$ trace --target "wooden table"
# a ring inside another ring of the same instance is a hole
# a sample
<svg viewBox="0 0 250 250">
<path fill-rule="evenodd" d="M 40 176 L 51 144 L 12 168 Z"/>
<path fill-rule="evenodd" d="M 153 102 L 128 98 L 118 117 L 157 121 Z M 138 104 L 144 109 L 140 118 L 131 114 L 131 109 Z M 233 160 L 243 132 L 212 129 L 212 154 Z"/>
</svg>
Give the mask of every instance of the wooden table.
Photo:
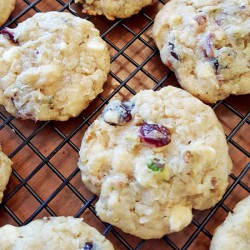
<svg viewBox="0 0 250 250">
<path fill-rule="evenodd" d="M 202 211 L 194 211 L 194 221 L 181 232 L 172 234 L 159 240 L 142 241 L 138 238 L 124 233 L 117 228 L 113 228 L 109 231 L 105 231 L 105 225 L 94 215 L 94 205 L 97 199 L 93 194 L 86 190 L 81 181 L 79 172 L 77 168 L 78 152 L 83 135 L 88 126 L 101 113 L 103 101 L 115 98 L 126 100 L 140 90 L 172 85 L 179 86 L 174 76 L 166 66 L 162 64 L 158 53 L 151 37 L 151 29 L 154 16 L 162 6 L 164 1 L 159 1 L 156 5 L 146 8 L 139 14 L 124 20 L 109 21 L 103 16 L 89 18 L 101 32 L 105 41 L 109 44 L 109 48 L 112 58 L 111 72 L 104 87 L 104 92 L 78 117 L 65 122 L 39 122 L 25 121 L 11 117 L 4 108 L 0 106 L 0 142 L 4 151 L 13 161 L 13 172 L 5 194 L 5 198 L 0 208 L 0 226 L 7 224 L 20 225 L 26 224 L 32 220 L 46 216 L 76 216 L 83 217 L 86 222 L 95 227 L 112 241 L 116 249 L 135 249 L 152 250 L 175 249 L 208 249 L 214 229 L 222 222 L 238 201 L 249 194 L 250 185 L 249 156 L 250 147 L 249 140 L 249 120 L 250 96 L 232 96 L 216 106 L 215 111 L 225 130 L 229 143 L 230 152 L 234 165 L 230 181 L 230 186 L 223 203 L 213 209 Z M 46 12 L 54 10 L 69 11 L 69 1 L 44 0 L 40 1 L 26 1 L 18 0 L 12 16 L 18 23 L 33 15 L 38 11 Z M 80 5 L 71 4 L 70 8 L 84 18 Z M 83 206 L 90 200 L 90 207 Z"/>
</svg>

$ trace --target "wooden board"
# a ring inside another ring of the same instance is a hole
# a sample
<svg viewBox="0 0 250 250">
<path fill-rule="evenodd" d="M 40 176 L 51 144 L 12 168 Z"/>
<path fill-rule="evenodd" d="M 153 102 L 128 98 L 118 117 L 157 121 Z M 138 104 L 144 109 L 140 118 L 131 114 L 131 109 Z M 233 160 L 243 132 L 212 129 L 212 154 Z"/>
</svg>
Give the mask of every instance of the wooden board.
<svg viewBox="0 0 250 250">
<path fill-rule="evenodd" d="M 78 216 L 83 217 L 86 222 L 95 227 L 103 234 L 105 228 L 104 224 L 94 215 L 94 205 L 97 199 L 83 186 L 77 166 L 78 156 L 78 150 L 85 131 L 89 125 L 103 109 L 98 107 L 107 98 L 115 98 L 126 100 L 139 90 L 155 88 L 159 82 L 165 86 L 170 85 L 179 86 L 173 74 L 169 75 L 170 71 L 161 61 L 152 39 L 151 34 L 152 21 L 158 11 L 163 5 L 163 1 L 160 1 L 153 6 L 146 8 L 140 13 L 128 19 L 115 21 L 109 21 L 103 16 L 89 18 L 101 32 L 108 43 L 112 59 L 111 73 L 104 87 L 104 92 L 92 102 L 90 106 L 77 118 L 64 122 L 41 122 L 23 121 L 19 119 L 14 119 L 0 106 L 0 126 L 7 123 L 0 131 L 0 142 L 5 153 L 10 156 L 13 162 L 13 172 L 5 194 L 5 199 L 0 207 L 0 226 L 7 224 L 20 225 L 25 224 L 31 220 L 51 215 Z M 249 137 L 249 121 L 250 95 L 227 98 L 225 102 L 219 104 L 215 111 L 225 130 L 226 135 L 230 136 L 229 146 L 231 155 L 234 165 L 230 182 L 232 188 L 222 206 L 221 206 L 209 216 L 211 210 L 201 211 L 194 211 L 194 222 L 181 232 L 172 234 L 160 240 L 149 240 L 144 242 L 115 228 L 107 232 L 106 236 L 115 245 L 115 249 L 137 249 L 150 250 L 181 249 L 191 237 L 189 249 L 208 249 L 210 242 L 210 238 L 217 226 L 222 222 L 238 201 L 249 194 L 250 183 L 249 160 L 247 156 L 250 150 Z M 32 16 L 38 11 L 59 11 L 71 1 L 52 1 L 46 0 L 30 2 L 18 0 L 12 18 L 16 18 L 18 23 Z M 82 14 L 80 5 L 73 4 L 69 7 L 83 17 L 87 17 Z M 89 199 L 93 199 L 90 207 L 85 210 L 83 206 Z M 246 172 L 240 181 L 235 183 L 236 178 L 241 175 L 244 170 Z M 168 241 L 174 242 L 175 246 L 171 247 Z M 34 4 L 34 8 L 30 8 L 30 4 Z"/>
</svg>

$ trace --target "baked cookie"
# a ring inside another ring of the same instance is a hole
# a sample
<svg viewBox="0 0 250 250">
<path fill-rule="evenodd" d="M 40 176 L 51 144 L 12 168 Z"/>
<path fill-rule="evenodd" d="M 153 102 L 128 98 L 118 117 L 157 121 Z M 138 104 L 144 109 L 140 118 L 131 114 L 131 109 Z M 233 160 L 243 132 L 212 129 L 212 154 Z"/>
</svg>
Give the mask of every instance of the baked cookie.
<svg viewBox="0 0 250 250">
<path fill-rule="evenodd" d="M 234 209 L 232 214 L 230 213 L 224 222 L 217 228 L 215 232 L 210 246 L 210 250 L 219 250 L 223 249 L 228 250 L 234 250 L 236 249 L 241 250 L 245 250 L 250 249 L 250 236 L 249 238 L 250 232 L 250 195 L 248 197 L 239 202 Z"/>
<path fill-rule="evenodd" d="M 180 231 L 192 221 L 192 208 L 199 209 L 206 209 L 211 207 L 220 200 L 228 184 L 228 178 L 232 165 L 228 152 L 228 148 L 223 130 L 213 110 L 184 90 L 169 86 L 156 92 L 149 90 L 141 91 L 128 102 L 113 101 L 108 104 L 99 118 L 95 120 L 84 136 L 80 151 L 79 167 L 81 171 L 82 179 L 87 188 L 100 197 L 96 205 L 97 214 L 104 221 L 114 225 L 129 233 L 145 239 L 152 238 L 159 238 L 168 233 Z"/>
<path fill-rule="evenodd" d="M 5 28 L 1 31 L 0 40 L 0 102 L 11 115 L 24 119 L 41 120 L 67 120 L 68 118 L 78 116 L 101 91 L 110 69 L 110 58 L 106 43 L 101 38 L 98 31 L 91 22 L 74 16 L 68 13 L 51 12 L 35 14 L 33 17 L 21 23 L 14 29 Z"/>
<path fill-rule="evenodd" d="M 13 10 L 14 10 L 15 6 L 16 0 L 0 0 L 0 26 L 4 24 L 6 22 L 10 15 Z"/>
<path fill-rule="evenodd" d="M 109 20 L 113 20 L 116 18 L 126 18 L 138 13 L 143 7 L 154 4 L 157 0 L 75 0 L 76 3 L 79 2 L 83 4 L 83 12 L 88 14 L 91 15 L 105 15 Z"/>
<path fill-rule="evenodd" d="M 112 250 L 114 249 L 111 243 L 94 228 L 89 226 L 80 219 L 76 219 L 72 217 L 51 217 L 33 221 L 27 225 L 20 227 L 16 227 L 11 225 L 7 225 L 1 228 L 0 229 L 0 234 L 1 250 L 8 250 L 12 249 L 25 250 L 31 249 L 42 250 L 48 250 L 46 249 L 55 250 L 59 249 L 72 250 Z"/>
<path fill-rule="evenodd" d="M 209 103 L 214 103 L 227 97 L 231 94 L 237 95 L 250 93 L 250 37 L 249 33 L 250 27 L 250 4 L 249 0 L 236 1 L 234 0 L 206 0 L 202 1 L 192 0 L 172 0 L 166 4 L 156 17 L 152 33 L 157 46 L 159 48 L 162 61 L 172 70 L 174 71 L 182 87 L 203 101 Z"/>
<path fill-rule="evenodd" d="M 12 164 L 11 160 L 2 152 L 1 145 L 0 148 L 0 203 L 2 202 L 3 194 L 4 190 L 5 190 L 11 174 L 12 170 L 11 166 Z"/>
</svg>

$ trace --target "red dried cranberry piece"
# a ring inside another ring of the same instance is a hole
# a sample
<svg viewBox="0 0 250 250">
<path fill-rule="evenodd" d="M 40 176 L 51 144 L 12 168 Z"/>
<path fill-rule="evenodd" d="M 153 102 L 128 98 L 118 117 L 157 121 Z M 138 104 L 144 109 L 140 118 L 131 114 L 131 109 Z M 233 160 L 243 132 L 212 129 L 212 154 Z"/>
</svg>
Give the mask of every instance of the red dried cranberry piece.
<svg viewBox="0 0 250 250">
<path fill-rule="evenodd" d="M 139 132 L 139 136 L 142 143 L 143 142 L 147 143 L 156 147 L 161 147 L 167 145 L 171 142 L 171 136 L 169 131 L 166 127 L 157 125 L 158 124 L 149 124 L 145 122 L 144 122 L 140 128 Z"/>
<path fill-rule="evenodd" d="M 129 102 L 112 101 L 107 105 L 103 111 L 103 115 L 104 121 L 114 126 L 117 125 L 124 125 L 130 121 L 131 121 L 132 117 L 131 112 L 132 107 L 133 109 L 133 104 Z"/>
<path fill-rule="evenodd" d="M 169 42 L 170 50 L 170 54 L 177 60 L 179 60 L 179 56 L 178 55 L 175 51 L 175 45 L 174 44 Z"/>
<path fill-rule="evenodd" d="M 206 23 L 207 19 L 205 15 L 198 15 L 194 17 L 194 19 L 198 24 L 200 26 L 204 25 Z"/>
<path fill-rule="evenodd" d="M 213 58 L 212 61 L 215 71 L 216 69 L 216 74 L 220 66 L 218 60 L 219 59 Z"/>
<path fill-rule="evenodd" d="M 212 40 L 214 36 L 213 34 L 209 34 L 206 38 L 205 43 L 205 49 L 203 51 L 205 59 L 206 58 L 211 62 L 214 68 L 217 75 L 218 75 L 220 66 L 218 59 L 213 55 L 215 54 L 214 51 L 213 44 Z"/>
<path fill-rule="evenodd" d="M 93 247 L 93 243 L 91 242 L 86 242 L 83 248 L 83 250 L 91 250 Z"/>
<path fill-rule="evenodd" d="M 122 117 L 122 119 L 126 122 L 128 122 L 132 120 L 131 110 L 133 106 L 129 104 L 131 103 L 127 102 L 123 102 L 122 101 L 121 106 L 126 112 L 125 111 L 125 116 Z"/>
<path fill-rule="evenodd" d="M 214 57 L 214 53 L 213 42 L 212 40 L 214 36 L 213 34 L 208 34 L 205 40 L 205 50 L 202 52 L 204 52 L 204 56 L 210 58 Z"/>
<path fill-rule="evenodd" d="M 0 34 L 4 35 L 6 39 L 7 39 L 16 44 L 19 43 L 15 40 L 14 35 L 13 33 L 8 30 L 10 29 L 5 28 L 4 29 L 0 31 Z"/>
</svg>

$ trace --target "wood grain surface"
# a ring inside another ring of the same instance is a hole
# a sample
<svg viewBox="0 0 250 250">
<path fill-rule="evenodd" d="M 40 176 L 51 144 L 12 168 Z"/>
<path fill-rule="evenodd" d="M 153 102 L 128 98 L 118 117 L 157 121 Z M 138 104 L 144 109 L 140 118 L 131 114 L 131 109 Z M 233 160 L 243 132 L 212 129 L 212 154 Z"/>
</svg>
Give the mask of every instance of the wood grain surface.
<svg viewBox="0 0 250 250">
<path fill-rule="evenodd" d="M 109 21 L 103 16 L 89 18 L 104 36 L 105 41 L 109 44 L 109 49 L 112 59 L 111 72 L 104 87 L 104 92 L 92 102 L 88 108 L 78 117 L 65 122 L 39 122 L 25 121 L 13 118 L 6 112 L 4 108 L 0 106 L 0 126 L 7 123 L 0 131 L 0 142 L 4 152 L 13 160 L 13 172 L 6 190 L 4 200 L 0 207 L 0 227 L 8 223 L 15 225 L 22 225 L 32 220 L 52 215 L 75 216 L 83 217 L 85 221 L 103 233 L 106 226 L 97 218 L 94 212 L 94 205 L 97 199 L 84 186 L 81 181 L 79 172 L 77 168 L 78 152 L 82 138 L 86 129 L 100 113 L 103 108 L 96 109 L 107 98 L 116 93 L 113 98 L 126 100 L 140 90 L 156 88 L 157 83 L 162 83 L 162 86 L 173 85 L 179 87 L 174 75 L 170 71 L 161 61 L 151 37 L 152 20 L 165 1 L 159 1 L 153 6 L 146 8 L 137 15 L 123 20 Z M 194 211 L 194 221 L 181 232 L 169 235 L 163 239 L 142 241 L 138 238 L 124 233 L 120 229 L 114 228 L 107 232 L 106 237 L 114 243 L 115 249 L 138 249 L 149 250 L 182 249 L 186 242 L 193 236 L 193 240 L 188 249 L 209 249 L 210 238 L 217 226 L 222 222 L 238 201 L 249 194 L 250 182 L 250 171 L 246 173 L 239 182 L 235 183 L 235 179 L 244 171 L 249 170 L 249 159 L 247 155 L 250 151 L 249 134 L 249 125 L 250 95 L 243 96 L 233 96 L 218 105 L 215 111 L 224 128 L 226 134 L 230 137 L 229 143 L 230 153 L 234 166 L 229 180 L 231 189 L 224 203 L 211 215 L 209 220 L 206 219 L 211 210 L 201 211 Z M 67 4 L 72 1 L 43 0 L 39 1 L 24 1 L 18 0 L 12 18 L 19 16 L 18 23 L 32 16 L 38 11 L 45 12 L 55 10 L 60 12 L 63 8 L 63 4 Z M 87 17 L 81 11 L 81 6 L 73 3 L 70 8 L 78 13 L 83 18 Z M 90 207 L 84 210 L 83 206 L 89 199 L 93 199 Z M 170 239 L 177 247 L 172 247 L 167 243 Z M 202 230 L 197 230 L 202 223 Z M 89 119 L 87 123 L 83 123 L 85 119 Z M 130 246 L 124 244 L 124 239 Z M 33 2 L 34 8 L 29 7 Z M 243 148 L 246 152 L 242 151 L 239 147 Z M 143 245 L 138 247 L 139 242 Z"/>
</svg>

